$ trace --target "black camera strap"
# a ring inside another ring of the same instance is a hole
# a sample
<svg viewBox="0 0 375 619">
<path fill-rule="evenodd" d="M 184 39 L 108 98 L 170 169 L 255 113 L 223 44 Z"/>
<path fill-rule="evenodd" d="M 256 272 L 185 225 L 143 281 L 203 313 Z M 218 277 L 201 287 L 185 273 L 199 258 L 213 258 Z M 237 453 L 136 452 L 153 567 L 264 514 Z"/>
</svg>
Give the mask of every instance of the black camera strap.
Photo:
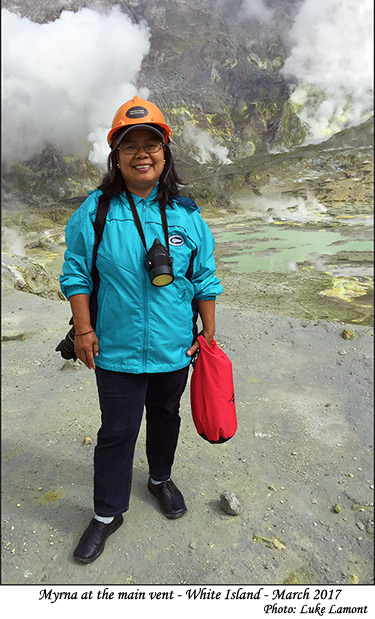
<svg viewBox="0 0 375 619">
<path fill-rule="evenodd" d="M 100 281 L 96 263 L 98 248 L 102 240 L 105 223 L 110 204 L 110 198 L 104 194 L 101 194 L 99 198 L 94 224 L 95 237 L 92 256 L 91 273 L 93 284 L 93 288 L 90 296 L 89 303 L 91 323 L 92 327 L 95 328 L 96 324 L 98 310 L 97 303 L 97 298 Z"/>
<path fill-rule="evenodd" d="M 168 229 L 166 213 L 166 208 L 164 207 L 160 207 L 160 211 L 161 215 L 162 223 L 165 239 L 165 243 L 166 243 L 165 247 L 169 255 L 169 244 Z"/>
<path fill-rule="evenodd" d="M 140 237 L 144 246 L 146 253 L 148 252 L 143 229 L 134 201 L 133 196 L 126 187 L 126 194 L 128 201 L 130 205 L 134 220 Z M 165 247 L 169 255 L 169 247 L 168 230 L 166 213 L 165 208 L 160 207 L 160 210 L 165 240 Z"/>
</svg>

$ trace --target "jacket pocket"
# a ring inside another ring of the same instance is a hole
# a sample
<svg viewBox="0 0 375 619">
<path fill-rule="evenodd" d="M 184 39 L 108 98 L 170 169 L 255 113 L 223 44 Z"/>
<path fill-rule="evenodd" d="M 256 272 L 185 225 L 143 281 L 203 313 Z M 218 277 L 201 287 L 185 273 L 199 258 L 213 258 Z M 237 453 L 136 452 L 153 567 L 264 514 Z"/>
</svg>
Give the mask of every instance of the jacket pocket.
<svg viewBox="0 0 375 619">
<path fill-rule="evenodd" d="M 193 311 L 192 305 L 193 295 L 191 291 L 185 286 L 182 291 L 182 304 L 183 310 L 184 322 L 187 328 L 191 329 L 192 325 Z"/>
<path fill-rule="evenodd" d="M 108 298 L 108 286 L 99 287 L 97 305 L 98 305 L 97 314 L 96 328 L 95 330 L 98 338 L 102 333 L 106 306 L 106 302 Z"/>
</svg>

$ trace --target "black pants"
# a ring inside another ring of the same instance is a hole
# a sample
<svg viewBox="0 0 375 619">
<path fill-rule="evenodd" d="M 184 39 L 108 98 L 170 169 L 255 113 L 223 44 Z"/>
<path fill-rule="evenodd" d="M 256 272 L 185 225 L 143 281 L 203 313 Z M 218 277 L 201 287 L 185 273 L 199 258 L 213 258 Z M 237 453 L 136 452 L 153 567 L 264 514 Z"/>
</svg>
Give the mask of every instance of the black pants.
<svg viewBox="0 0 375 619">
<path fill-rule="evenodd" d="M 179 434 L 180 422 L 179 410 L 180 400 L 186 386 L 189 367 L 168 373 L 146 374 L 134 374 L 109 371 L 97 367 L 96 371 L 99 399 L 102 416 L 102 424 L 98 433 L 94 457 L 94 507 L 97 514 L 103 516 L 113 516 L 128 510 L 131 485 L 133 461 L 136 442 L 141 424 L 144 406 L 146 406 L 146 449 L 150 476 L 157 481 L 166 481 L 170 476 Z"/>
</svg>

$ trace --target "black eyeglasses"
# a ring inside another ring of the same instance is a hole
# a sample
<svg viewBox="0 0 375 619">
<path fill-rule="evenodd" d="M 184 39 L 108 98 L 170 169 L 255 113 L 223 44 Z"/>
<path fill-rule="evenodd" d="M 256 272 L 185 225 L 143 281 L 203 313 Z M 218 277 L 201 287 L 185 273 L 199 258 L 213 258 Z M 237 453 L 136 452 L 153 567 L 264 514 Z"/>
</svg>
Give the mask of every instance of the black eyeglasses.
<svg viewBox="0 0 375 619">
<path fill-rule="evenodd" d="M 123 144 L 119 146 L 119 150 L 126 155 L 133 155 L 137 154 L 139 150 L 143 148 L 147 154 L 154 154 L 160 151 L 164 144 L 160 142 L 157 143 L 151 142 L 143 145 L 138 146 L 134 144 L 128 143 L 130 144 Z"/>
</svg>

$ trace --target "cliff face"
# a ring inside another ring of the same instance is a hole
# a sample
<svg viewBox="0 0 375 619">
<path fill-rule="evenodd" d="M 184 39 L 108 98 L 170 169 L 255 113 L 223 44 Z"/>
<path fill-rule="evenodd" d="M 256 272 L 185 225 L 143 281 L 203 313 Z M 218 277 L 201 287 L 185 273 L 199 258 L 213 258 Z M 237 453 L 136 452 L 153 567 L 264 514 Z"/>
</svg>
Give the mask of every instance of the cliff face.
<svg viewBox="0 0 375 619">
<path fill-rule="evenodd" d="M 144 61 L 138 83 L 148 85 L 154 99 L 166 112 L 176 130 L 177 138 L 181 133 L 184 123 L 189 120 L 199 129 L 206 131 L 228 147 L 228 158 L 233 159 L 240 156 L 252 155 L 255 150 L 261 149 L 265 141 L 271 144 L 289 97 L 289 87 L 280 72 L 288 52 L 286 45 L 276 30 L 244 16 L 241 12 L 242 1 L 236 0 L 230 3 L 207 0 L 200 2 L 182 0 L 171 2 L 139 2 L 133 10 L 135 19 L 144 18 L 152 27 L 151 51 Z M 305 135 L 297 120 L 292 144 L 299 144 Z M 299 2 L 293 1 L 288 3 L 289 14 L 294 5 L 296 11 Z M 286 27 L 291 18 L 286 16 L 285 20 Z"/>
<path fill-rule="evenodd" d="M 267 153 L 259 152 L 250 157 L 245 157 L 225 166 L 200 166 L 196 164 L 186 167 L 187 177 L 192 179 L 192 185 L 187 189 L 193 191 L 199 202 L 215 207 L 235 208 L 245 204 L 250 205 L 256 196 L 277 197 L 285 195 L 310 199 L 312 196 L 327 208 L 334 215 L 347 213 L 352 215 L 357 211 L 371 216 L 373 201 L 373 119 L 371 118 L 359 126 L 344 130 L 321 144 L 301 146 L 282 153 Z"/>
<path fill-rule="evenodd" d="M 308 157 L 310 166 L 316 164 L 316 151 L 303 146 L 309 129 L 296 112 L 298 107 L 290 96 L 295 84 L 284 77 L 282 69 L 291 51 L 292 42 L 288 35 L 303 0 L 265 0 L 261 3 L 263 14 L 248 13 L 246 0 L 140 0 L 105 0 L 94 3 L 88 0 L 44 0 L 36 3 L 31 0 L 3 0 L 2 7 L 40 24 L 57 20 L 63 10 L 77 11 L 85 6 L 102 13 L 117 4 L 136 23 L 147 22 L 150 34 L 150 50 L 143 60 L 141 69 L 137 76 L 137 87 L 149 89 L 149 98 L 162 108 L 169 123 L 173 128 L 176 146 L 174 151 L 182 176 L 195 182 L 191 192 L 208 204 L 231 204 L 231 191 L 236 191 L 251 179 L 251 185 L 257 192 L 269 176 L 265 171 L 258 175 L 254 171 L 271 165 L 275 174 L 285 174 L 285 166 L 280 165 L 283 155 L 275 157 L 275 153 L 291 153 L 297 148 L 301 159 Z M 10 195 L 21 195 L 27 199 L 53 202 L 79 198 L 101 178 L 103 171 L 86 161 L 47 144 L 45 150 L 30 160 L 5 171 L 5 190 Z M 357 133 L 361 146 L 370 147 L 373 140 L 367 131 Z M 355 152 L 351 150 L 352 163 L 355 167 Z M 329 148 L 325 143 L 321 147 L 325 153 Z M 293 167 L 292 176 L 300 171 Z M 121 55 L 121 40 L 117 51 Z M 272 15 L 272 19 L 267 18 L 267 11 Z"/>
<path fill-rule="evenodd" d="M 44 23 L 56 20 L 64 9 L 74 11 L 84 7 L 96 8 L 99 12 L 116 4 L 137 23 L 144 21 L 148 24 L 151 34 L 151 49 L 144 59 L 137 86 L 149 88 L 151 98 L 160 106 L 175 129 L 176 138 L 180 137 L 185 123 L 189 121 L 198 129 L 206 131 L 227 147 L 229 158 L 249 155 L 262 147 L 265 140 L 272 145 L 289 96 L 289 87 L 280 72 L 289 50 L 280 30 L 270 23 L 266 25 L 253 17 L 247 17 L 243 10 L 243 0 L 235 0 L 229 3 L 219 0 L 111 0 L 93 3 L 88 0 L 46 0 L 37 3 L 27 0 L 19 4 L 14 0 L 4 0 L 2 6 L 35 22 Z M 302 0 L 280 0 L 272 3 L 276 23 L 282 21 L 287 31 Z M 301 143 L 305 133 L 296 116 L 292 133 L 284 138 L 285 130 L 277 135 L 278 144 L 290 147 Z M 119 40 L 119 55 L 122 44 Z M 289 116 L 294 113 L 288 108 Z"/>
</svg>

